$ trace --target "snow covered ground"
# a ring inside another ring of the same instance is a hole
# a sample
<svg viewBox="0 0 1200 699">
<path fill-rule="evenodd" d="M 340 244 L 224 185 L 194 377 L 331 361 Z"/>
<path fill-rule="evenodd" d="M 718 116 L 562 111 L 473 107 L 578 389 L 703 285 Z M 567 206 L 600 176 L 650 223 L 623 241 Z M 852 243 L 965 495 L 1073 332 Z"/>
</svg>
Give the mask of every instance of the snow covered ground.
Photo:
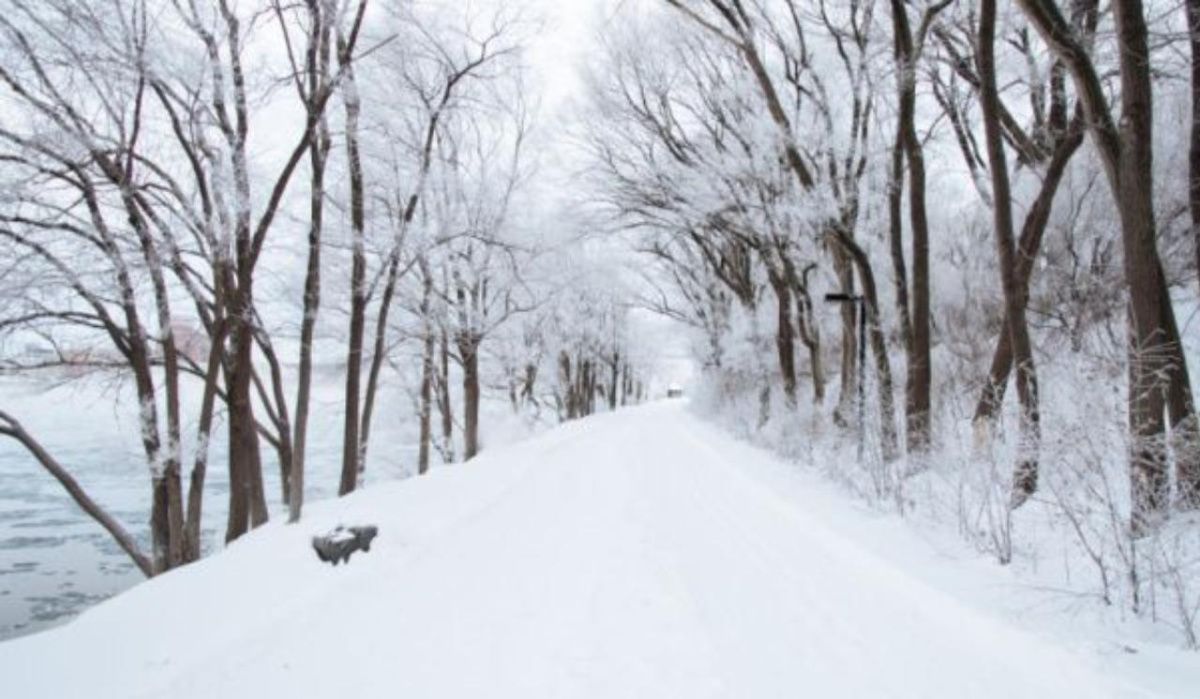
<svg viewBox="0 0 1200 699">
<path fill-rule="evenodd" d="M 89 607 L 144 580 L 124 552 L 71 499 L 59 483 L 14 440 L 0 439 L 0 641 L 60 624 Z M 95 379 L 64 382 L 60 375 L 42 377 L 0 376 L 0 404 L 15 415 L 76 476 L 92 496 L 127 527 L 144 547 L 149 545 L 149 476 L 137 429 L 136 405 L 127 382 Z M 313 386 L 314 411 L 309 422 L 307 498 L 318 501 L 336 494 L 341 455 L 343 383 L 339 368 L 320 365 Z M 388 386 L 374 425 L 375 442 L 364 477 L 367 483 L 402 479 L 415 471 L 416 425 L 405 394 Z M 226 429 L 218 414 L 204 501 L 202 543 L 208 551 L 221 546 L 227 512 Z M 506 401 L 484 399 L 482 435 L 485 446 L 506 444 L 545 428 L 554 418 L 552 414 L 514 416 Z M 268 503 L 274 517 L 285 511 L 280 495 L 278 467 L 272 449 L 263 450 Z M 186 412 L 199 404 L 196 383 L 185 383 L 185 439 L 195 434 L 195 415 Z"/>
<path fill-rule="evenodd" d="M 0 439 L 0 640 L 51 626 L 143 580 L 126 555 L 71 499 L 63 488 L 14 440 Z M 4 376 L 0 378 L 0 401 L 76 476 L 92 496 L 125 525 L 147 547 L 149 543 L 149 474 L 138 436 L 136 405 L 127 382 L 97 380 L 63 381 L 61 377 Z M 314 465 L 309 482 L 310 497 L 318 499 L 335 495 L 341 449 L 339 383 L 318 373 L 309 452 Z M 207 550 L 219 545 L 227 512 L 226 431 L 220 421 L 212 445 L 212 463 L 207 480 L 202 536 Z M 412 451 L 396 416 L 387 412 L 380 421 L 379 433 L 393 445 L 399 445 L 371 460 L 370 480 L 402 477 Z M 280 512 L 277 462 L 272 451 L 265 448 L 267 490 L 272 513 Z M 199 404 L 197 384 L 185 383 L 187 409 Z M 188 414 L 187 438 L 194 434 L 194 416 Z"/>
<path fill-rule="evenodd" d="M 818 478 L 730 438 L 688 413 L 681 402 L 663 402 L 579 421 L 514 446 L 492 449 L 468 464 L 442 468 L 425 477 L 377 485 L 346 498 L 315 503 L 297 527 L 273 522 L 215 556 L 142 585 L 97 606 L 63 627 L 0 644 L 0 669 L 5 697 L 373 697 L 1088 697 L 1193 696 L 1200 683 L 1200 657 L 1164 646 L 1116 643 L 1074 629 L 1069 617 L 1023 616 L 994 601 L 999 596 L 1036 603 L 1039 592 L 1021 587 L 968 552 L 931 544 L 897 519 L 863 510 Z M 336 568 L 318 563 L 307 538 L 338 524 L 376 523 L 381 529 L 372 551 Z"/>
</svg>

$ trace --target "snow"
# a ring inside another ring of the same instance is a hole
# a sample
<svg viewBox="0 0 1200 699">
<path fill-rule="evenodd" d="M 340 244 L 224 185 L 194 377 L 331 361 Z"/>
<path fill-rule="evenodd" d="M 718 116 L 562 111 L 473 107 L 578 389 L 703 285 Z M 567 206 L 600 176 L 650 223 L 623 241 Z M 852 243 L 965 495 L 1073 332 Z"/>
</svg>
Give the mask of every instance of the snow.
<svg viewBox="0 0 1200 699">
<path fill-rule="evenodd" d="M 989 608 L 973 590 L 1001 584 L 994 571 L 938 553 L 897 519 L 862 510 L 816 478 L 729 437 L 688 412 L 684 401 L 666 401 L 582 420 L 423 477 L 376 485 L 345 498 L 311 504 L 300 525 L 269 524 L 211 558 L 143 584 L 84 613 L 68 625 L 0 645 L 0 669 L 6 696 L 101 697 L 406 697 L 1095 697 L 1194 696 L 1200 675 L 1197 655 L 1157 647 L 1144 652 L 1104 651 L 1070 634 L 1069 619 L 1052 628 Z M 337 568 L 319 563 L 308 538 L 343 523 L 379 526 L 372 550 Z"/>
<path fill-rule="evenodd" d="M 331 543 L 340 543 L 348 541 L 355 538 L 355 534 L 349 529 L 343 526 L 339 526 L 324 536 Z"/>
</svg>

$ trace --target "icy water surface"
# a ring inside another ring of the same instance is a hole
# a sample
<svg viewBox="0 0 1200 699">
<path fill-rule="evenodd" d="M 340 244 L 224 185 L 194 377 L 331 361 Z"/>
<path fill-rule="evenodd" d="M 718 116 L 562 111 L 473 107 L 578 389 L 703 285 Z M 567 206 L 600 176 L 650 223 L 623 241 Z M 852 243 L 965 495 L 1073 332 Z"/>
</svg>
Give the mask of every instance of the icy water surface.
<svg viewBox="0 0 1200 699">
<path fill-rule="evenodd" d="M 0 440 L 0 640 L 47 627 L 138 582 L 143 577 L 108 535 L 75 505 L 58 482 L 47 473 L 15 441 Z M 147 528 L 141 508 L 147 489 L 146 469 L 115 440 L 102 439 L 81 428 L 69 441 L 60 438 L 68 432 L 67 428 L 41 438 L 63 464 L 74 470 L 89 492 L 144 542 Z"/>
<path fill-rule="evenodd" d="M 143 576 L 103 529 L 81 511 L 61 486 L 17 442 L 0 436 L 0 640 L 31 633 L 68 620 L 89 607 L 142 581 Z M 68 469 L 90 494 L 147 547 L 149 535 L 149 475 L 127 394 L 94 384 L 53 388 L 10 377 L 0 377 L 0 408 L 13 414 Z M 317 395 L 310 435 L 308 500 L 330 497 L 336 491 L 341 415 L 333 396 Z M 203 538 L 207 551 L 220 545 L 227 508 L 228 486 L 222 423 L 215 432 L 204 498 Z M 273 516 L 281 513 L 278 467 L 268 446 L 263 452 L 268 502 Z M 403 476 L 402 454 L 381 449 L 371 465 L 379 479 Z M 378 427 L 379 445 L 394 439 L 390 415 L 382 413 Z M 190 447 L 185 444 L 185 469 Z"/>
<path fill-rule="evenodd" d="M 14 440 L 0 440 L 0 640 L 43 629 L 71 618 L 92 605 L 126 589 L 145 578 L 109 535 L 77 506 L 62 487 Z M 20 419 L 100 504 L 134 534 L 144 549 L 148 548 L 149 473 L 144 458 L 119 436 L 83 426 L 35 429 L 30 420 Z M 217 535 L 216 526 L 223 521 L 228 490 L 224 474 L 212 472 L 206 488 L 204 537 L 210 548 Z M 92 417 L 115 425 L 111 413 Z"/>
</svg>

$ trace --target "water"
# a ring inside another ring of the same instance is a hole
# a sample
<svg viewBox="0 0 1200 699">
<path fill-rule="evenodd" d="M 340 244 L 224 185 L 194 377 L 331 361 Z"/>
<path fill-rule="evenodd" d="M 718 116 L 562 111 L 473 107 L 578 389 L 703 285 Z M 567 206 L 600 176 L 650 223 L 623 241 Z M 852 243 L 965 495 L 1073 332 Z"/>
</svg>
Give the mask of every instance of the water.
<svg viewBox="0 0 1200 699">
<path fill-rule="evenodd" d="M 78 614 L 83 609 L 137 583 L 143 576 L 109 536 L 77 507 L 58 483 L 12 439 L 0 440 L 0 640 L 42 629 Z M 149 488 L 146 468 L 117 444 L 89 437 L 82 429 L 74 440 L 46 439 L 45 444 L 60 461 L 74 470 L 89 492 L 145 543 L 148 527 L 139 506 Z"/>
<path fill-rule="evenodd" d="M 93 605 L 137 584 L 145 578 L 109 535 L 74 503 L 60 484 L 15 441 L 0 436 L 0 641 L 61 624 Z M 150 474 L 137 436 L 137 423 L 128 389 L 90 382 L 69 386 L 50 386 L 12 377 L 0 377 L 0 408 L 14 415 L 76 478 L 92 498 L 118 519 L 145 550 L 149 549 Z M 316 387 L 310 435 L 306 497 L 309 501 L 335 495 L 340 457 L 341 412 L 336 381 L 323 381 Z M 209 552 L 221 545 L 227 508 L 228 485 L 223 423 L 215 427 L 205 491 L 202 530 L 203 547 Z M 411 448 L 397 448 L 407 422 L 382 408 L 373 430 L 373 451 L 368 473 L 372 480 L 404 477 Z M 282 515 L 278 466 L 268 445 L 263 452 L 268 503 L 274 516 Z M 185 444 L 185 471 L 189 466 L 190 445 Z M 408 405 L 397 399 L 392 405 Z"/>
</svg>

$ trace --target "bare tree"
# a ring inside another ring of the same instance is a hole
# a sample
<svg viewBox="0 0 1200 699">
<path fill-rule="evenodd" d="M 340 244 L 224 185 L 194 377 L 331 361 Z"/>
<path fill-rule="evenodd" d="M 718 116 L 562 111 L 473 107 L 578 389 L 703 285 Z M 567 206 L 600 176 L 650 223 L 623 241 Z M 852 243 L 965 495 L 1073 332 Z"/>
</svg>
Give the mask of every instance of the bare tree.
<svg viewBox="0 0 1200 699">
<path fill-rule="evenodd" d="M 185 562 L 184 517 L 180 476 L 180 374 L 162 249 L 144 192 L 140 191 L 141 141 L 147 82 L 138 71 L 147 50 L 148 21 L 144 6 L 135 6 L 115 23 L 91 12 L 75 12 L 67 3 L 41 8 L 48 20 L 24 2 L 13 2 L 0 25 L 14 46 L 14 63 L 0 66 L 0 79 L 15 96 L 17 105 L 49 124 L 61 137 L 56 141 L 3 128 L 0 137 L 8 151 L 3 161 L 24 170 L 50 188 L 14 196 L 22 207 L 0 219 L 0 237 L 47 268 L 67 295 L 85 304 L 83 313 L 71 310 L 69 302 L 58 311 L 31 297 L 35 311 L 9 319 L 6 324 L 27 326 L 31 323 L 71 324 L 103 331 L 119 357 L 111 364 L 130 370 L 138 398 L 142 442 L 152 478 L 152 570 L 157 573 Z M 138 303 L 138 276 L 143 273 L 150 279 L 158 333 L 152 336 Z M 12 418 L 10 432 L 53 472 L 45 452 Z M 100 274 L 79 274 L 75 254 L 99 251 Z M 95 56 L 118 69 L 106 73 L 91 63 L 81 36 L 101 39 Z M 167 437 L 163 439 L 155 365 L 162 363 Z M 89 100 L 100 105 L 97 119 L 84 117 Z M 68 91 L 65 86 L 74 78 L 81 78 L 85 91 Z M 63 364 L 72 361 L 59 352 Z"/>
<path fill-rule="evenodd" d="M 930 350 L 931 326 L 929 266 L 929 227 L 926 209 L 926 179 L 923 147 L 915 126 L 917 69 L 929 28 L 938 15 L 952 0 L 940 0 L 925 9 L 915 35 L 910 26 L 906 4 L 903 0 L 890 0 L 898 87 L 899 114 L 897 120 L 897 139 L 908 167 L 909 207 L 912 242 L 912 282 L 911 307 L 902 306 L 909 316 L 910 326 L 905 328 L 908 363 L 906 390 L 906 411 L 907 443 L 909 451 L 924 452 L 929 448 L 931 437 L 931 401 L 932 371 Z M 903 264 L 898 255 L 899 226 L 895 217 L 898 213 L 899 168 L 893 153 L 892 213 L 893 219 L 891 227 L 893 258 L 899 284 L 904 279 Z"/>
<path fill-rule="evenodd" d="M 365 294 L 358 302 L 365 316 L 367 304 L 377 299 L 372 353 L 359 406 L 346 408 L 360 417 L 356 431 L 347 424 L 339 493 L 344 494 L 355 489 L 365 464 L 380 377 L 387 356 L 389 319 L 402 278 L 416 265 L 419 255 L 405 249 L 422 199 L 426 196 L 430 175 L 439 160 L 438 143 L 447 120 L 461 110 L 469 110 L 474 90 L 511 73 L 518 52 L 521 22 L 502 11 L 488 17 L 481 32 L 469 17 L 467 27 L 449 39 L 424 24 L 418 16 L 403 13 L 397 18 L 413 31 L 412 43 L 418 50 L 385 60 L 383 71 L 414 96 L 419 107 L 408 134 L 394 134 L 398 141 L 409 144 L 410 149 L 392 158 L 411 158 L 412 169 L 393 163 L 387 165 L 392 177 L 383 184 L 386 193 L 380 197 L 390 235 L 380 269 L 370 284 L 353 285 L 352 289 Z M 448 387 L 438 384 L 439 406 L 449 404 Z M 363 354 L 352 336 L 349 350 L 351 363 Z M 357 378 L 347 376 L 347 397 L 358 393 Z M 447 411 L 443 434 L 447 442 L 452 424 Z M 355 458 L 346 459 L 353 444 Z M 426 241 L 416 247 L 427 247 L 436 241 Z M 401 173 L 411 173 L 407 182 L 402 179 Z"/>
<path fill-rule="evenodd" d="M 1025 302 L 1017 272 L 1017 250 L 1014 238 L 1011 195 L 1008 169 L 999 114 L 999 93 L 997 85 L 995 52 L 996 12 L 995 0 L 981 0 L 978 39 L 978 57 L 982 108 L 992 189 L 992 205 L 995 233 L 1005 304 L 1006 327 L 1001 331 L 1008 334 L 1015 359 L 1017 389 L 1021 405 L 1020 442 L 1013 481 L 1013 504 L 1017 506 L 1037 489 L 1037 454 L 1040 438 L 1040 422 L 1037 377 L 1025 315 Z"/>
<path fill-rule="evenodd" d="M 1071 73 L 1116 203 L 1121 226 L 1125 277 L 1129 292 L 1130 350 L 1129 420 L 1131 441 L 1130 470 L 1134 500 L 1132 528 L 1143 534 L 1163 512 L 1169 498 L 1165 443 L 1168 412 L 1172 430 L 1184 445 L 1196 440 L 1196 416 L 1186 364 L 1157 248 L 1153 195 L 1152 148 L 1152 103 L 1149 55 L 1144 11 L 1140 0 L 1118 0 L 1113 6 L 1119 52 L 1121 117 L 1115 120 L 1107 102 L 1095 63 L 1053 0 L 1017 0 L 1020 7 L 1052 51 Z M 1196 492 L 1200 473 L 1192 448 L 1175 450 L 1183 457 L 1175 464 L 1182 495 L 1188 498 Z"/>
<path fill-rule="evenodd" d="M 438 199 L 446 205 L 440 212 L 451 230 L 443 254 L 450 281 L 442 300 L 447 309 L 447 320 L 456 352 L 452 355 L 462 370 L 464 460 L 472 459 L 480 450 L 479 429 L 481 391 L 480 350 L 488 336 L 515 315 L 527 311 L 531 304 L 524 296 L 518 261 L 525 251 L 506 234 L 513 195 L 523 178 L 523 155 L 528 123 L 522 104 L 492 126 L 474 123 L 469 131 L 455 129 L 453 153 L 440 184 L 452 188 Z"/>
<path fill-rule="evenodd" d="M 1198 283 L 1200 283 L 1200 0 L 1187 0 L 1185 8 L 1191 53 L 1191 97 L 1192 119 L 1189 150 L 1189 203 L 1192 222 L 1193 245 Z"/>
<path fill-rule="evenodd" d="M 818 183 L 813 167 L 806 161 L 776 83 L 763 61 L 755 40 L 754 19 L 745 5 L 740 1 L 711 0 L 701 3 L 688 3 L 681 0 L 664 0 L 698 26 L 736 50 L 745 60 L 767 108 L 768 113 L 782 141 L 783 159 L 802 190 L 808 192 L 814 190 Z M 832 220 L 827 228 L 831 241 L 851 259 L 862 285 L 872 347 L 880 388 L 880 401 L 883 414 L 883 449 L 885 458 L 892 459 L 896 450 L 895 432 L 892 424 L 893 406 L 890 369 L 888 365 L 886 344 L 880 318 L 877 288 L 869 257 L 837 220 Z M 711 18 L 693 5 L 708 5 L 716 16 Z"/>
<path fill-rule="evenodd" d="M 312 375 L 313 339 L 320 305 L 322 240 L 326 191 L 325 176 L 332 141 L 326 116 L 322 110 L 317 117 L 316 133 L 309 145 L 309 173 L 310 177 L 308 253 L 304 287 L 303 312 L 300 330 L 300 354 L 298 367 L 293 444 L 294 448 L 289 470 L 281 480 L 291 522 L 299 521 L 304 499 L 307 433 Z M 316 99 L 330 89 L 330 61 L 331 27 L 334 21 L 335 6 L 326 0 L 309 0 L 307 4 L 308 38 L 302 70 L 293 55 L 292 44 L 281 5 L 276 1 L 275 11 L 283 31 L 292 66 L 297 94 L 308 113 L 317 108 Z"/>
</svg>

